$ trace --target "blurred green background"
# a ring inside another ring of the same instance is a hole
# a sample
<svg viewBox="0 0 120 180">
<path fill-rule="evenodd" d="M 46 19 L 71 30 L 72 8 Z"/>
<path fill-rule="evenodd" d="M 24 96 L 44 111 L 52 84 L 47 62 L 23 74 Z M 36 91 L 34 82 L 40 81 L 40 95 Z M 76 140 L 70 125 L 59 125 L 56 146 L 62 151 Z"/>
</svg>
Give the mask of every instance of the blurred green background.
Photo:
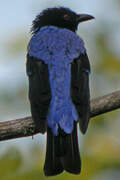
<svg viewBox="0 0 120 180">
<path fill-rule="evenodd" d="M 91 76 L 91 96 L 92 98 L 104 95 L 120 89 L 120 0 L 103 0 L 99 1 L 93 0 L 89 1 L 77 0 L 43 0 L 45 1 L 39 0 L 31 1 L 33 0 L 9 1 L 1 1 L 0 10 L 0 121 L 10 120 L 30 115 L 30 109 L 27 95 L 28 87 L 28 83 L 25 71 L 26 55 L 26 47 L 31 35 L 29 31 L 31 27 L 31 23 L 35 16 L 43 9 L 47 7 L 52 7 L 57 5 L 62 6 L 66 6 L 80 13 L 89 13 L 95 16 L 96 20 L 79 25 L 78 34 L 84 39 L 89 57 L 91 62 L 92 69 Z M 100 180 L 120 180 L 120 119 L 119 121 L 120 114 L 119 110 L 97 117 L 91 120 L 87 134 L 83 137 L 79 132 L 79 138 L 82 163 L 82 171 L 80 175 L 76 176 L 66 173 L 49 179 L 65 179 Z M 0 180 L 30 180 L 47 179 L 43 173 L 43 169 L 45 154 L 45 144 L 46 136 L 40 134 L 33 137 L 24 138 L 0 142 Z"/>
</svg>

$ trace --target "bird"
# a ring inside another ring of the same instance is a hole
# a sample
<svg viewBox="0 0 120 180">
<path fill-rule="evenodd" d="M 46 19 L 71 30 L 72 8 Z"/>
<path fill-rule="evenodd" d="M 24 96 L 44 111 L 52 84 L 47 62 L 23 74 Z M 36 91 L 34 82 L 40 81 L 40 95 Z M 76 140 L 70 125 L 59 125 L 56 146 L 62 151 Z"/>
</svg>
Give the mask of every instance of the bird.
<svg viewBox="0 0 120 180">
<path fill-rule="evenodd" d="M 44 168 L 44 172 L 45 176 L 53 176 L 58 175 L 64 171 L 74 174 L 80 174 L 81 170 L 81 160 L 78 142 L 78 129 L 77 125 L 78 123 L 82 133 L 85 134 L 87 129 L 90 117 L 90 93 L 89 84 L 90 64 L 84 43 L 81 37 L 77 35 L 76 31 L 77 31 L 79 23 L 94 19 L 93 15 L 85 14 L 78 14 L 66 7 L 55 7 L 51 8 L 48 8 L 39 13 L 33 21 L 31 30 L 32 32 L 32 36 L 28 44 L 27 51 L 26 71 L 27 73 L 29 84 L 29 98 L 32 117 L 35 123 L 35 127 L 39 132 L 43 134 L 47 131 L 46 154 Z"/>
</svg>

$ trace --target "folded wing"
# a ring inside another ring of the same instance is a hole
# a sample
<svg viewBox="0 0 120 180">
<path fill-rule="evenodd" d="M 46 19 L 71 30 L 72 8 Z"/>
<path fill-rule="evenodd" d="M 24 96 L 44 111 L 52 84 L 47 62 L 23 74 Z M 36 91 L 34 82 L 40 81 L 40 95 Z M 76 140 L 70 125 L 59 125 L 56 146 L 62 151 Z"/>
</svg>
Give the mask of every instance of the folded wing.
<svg viewBox="0 0 120 180">
<path fill-rule="evenodd" d="M 45 133 L 47 128 L 46 119 L 47 114 L 49 105 L 51 98 L 51 94 L 49 80 L 49 76 L 48 67 L 44 62 L 33 57 L 30 57 L 28 53 L 27 58 L 27 63 L 26 65 L 27 69 L 27 73 L 29 80 L 29 96 L 31 108 L 32 117 L 36 125 L 36 128 L 38 128 L 39 132 L 44 133 Z"/>
<path fill-rule="evenodd" d="M 83 134 L 84 133 L 85 133 L 87 129 L 89 121 L 90 115 L 90 94 L 89 85 L 89 81 L 90 65 L 88 57 L 86 53 L 79 55 L 79 58 L 75 59 L 72 64 L 71 69 L 71 95 L 73 103 L 74 103 L 78 113 L 79 117 L 79 122 L 80 128 Z"/>
</svg>

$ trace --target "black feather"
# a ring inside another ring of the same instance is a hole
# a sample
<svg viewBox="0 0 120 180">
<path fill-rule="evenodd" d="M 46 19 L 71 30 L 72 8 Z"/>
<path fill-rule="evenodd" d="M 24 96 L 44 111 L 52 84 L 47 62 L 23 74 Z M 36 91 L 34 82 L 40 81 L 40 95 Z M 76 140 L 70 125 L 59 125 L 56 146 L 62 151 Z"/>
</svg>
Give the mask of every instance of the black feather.
<svg viewBox="0 0 120 180">
<path fill-rule="evenodd" d="M 41 27 L 45 26 L 49 26 L 49 25 L 58 27 L 63 28 L 67 28 L 73 31 L 74 31 L 78 28 L 77 27 L 78 24 L 76 20 L 77 14 L 68 8 L 60 7 L 56 7 L 54 8 L 50 8 L 46 9 L 40 13 L 40 14 L 36 16 L 35 20 L 33 22 L 31 30 L 33 34 L 39 31 Z M 66 14 L 70 17 L 70 21 L 66 21 L 64 18 L 64 15 Z"/>
<path fill-rule="evenodd" d="M 35 123 L 36 127 L 41 133 L 45 133 L 46 131 L 47 126 L 46 123 L 46 118 L 50 101 L 51 99 L 51 94 L 49 80 L 49 76 L 48 69 L 47 65 L 42 62 L 44 61 L 38 60 L 28 55 L 27 56 L 27 72 L 29 80 L 29 96 L 31 108 L 32 117 Z"/>
<path fill-rule="evenodd" d="M 89 80 L 90 66 L 88 57 L 86 53 L 81 55 L 80 54 L 79 58 L 75 59 L 72 64 L 71 69 L 71 94 L 72 100 L 75 105 L 76 108 L 79 115 L 79 122 L 80 128 L 83 133 L 83 135 L 86 131 L 88 126 L 90 115 L 90 97 L 89 84 Z"/>
<path fill-rule="evenodd" d="M 60 151 L 59 147 L 60 149 L 60 143 L 59 145 L 60 140 L 58 136 L 54 136 L 50 128 L 48 126 L 47 131 L 47 135 L 46 150 L 46 156 L 44 168 L 44 172 L 46 176 L 52 176 L 62 173 L 63 171 L 64 170 L 60 160 Z"/>
<path fill-rule="evenodd" d="M 77 127 L 77 125 L 78 124 L 74 123 L 74 128 L 71 134 L 67 134 L 65 138 L 63 139 L 64 145 L 64 149 L 65 147 L 66 153 L 65 152 L 64 156 L 61 157 L 61 161 L 65 170 L 70 173 L 77 174 L 79 174 L 81 170 L 81 163 L 79 150 L 78 143 Z"/>
<path fill-rule="evenodd" d="M 74 128 L 71 134 L 66 134 L 62 132 L 62 130 L 61 129 L 58 136 L 54 136 L 49 127 L 47 130 L 47 141 L 46 152 L 46 156 L 44 168 L 45 175 L 48 176 L 58 175 L 59 174 L 65 170 L 70 173 L 77 174 L 79 174 L 81 170 L 81 163 L 79 149 L 78 144 L 77 129 L 77 125 L 78 124 L 74 123 Z"/>
</svg>

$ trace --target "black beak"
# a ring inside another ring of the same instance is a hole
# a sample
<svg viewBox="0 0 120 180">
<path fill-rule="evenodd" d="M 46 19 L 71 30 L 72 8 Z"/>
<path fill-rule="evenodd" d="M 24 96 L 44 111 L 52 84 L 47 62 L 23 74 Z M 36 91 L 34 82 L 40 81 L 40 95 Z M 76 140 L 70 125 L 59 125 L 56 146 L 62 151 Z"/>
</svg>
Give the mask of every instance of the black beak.
<svg viewBox="0 0 120 180">
<path fill-rule="evenodd" d="M 90 20 L 95 19 L 93 16 L 86 14 L 78 14 L 77 20 L 77 24 L 78 23 Z"/>
</svg>

